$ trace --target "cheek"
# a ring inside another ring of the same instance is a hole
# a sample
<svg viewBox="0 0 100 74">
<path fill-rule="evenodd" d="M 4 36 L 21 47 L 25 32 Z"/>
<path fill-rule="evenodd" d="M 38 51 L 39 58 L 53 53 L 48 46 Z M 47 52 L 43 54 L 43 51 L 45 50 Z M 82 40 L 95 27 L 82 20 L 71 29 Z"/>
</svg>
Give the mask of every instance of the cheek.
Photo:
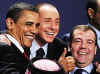
<svg viewBox="0 0 100 74">
<path fill-rule="evenodd" d="M 79 52 L 79 47 L 81 46 L 73 44 L 72 43 L 72 47 L 71 50 L 73 55 L 77 55 L 78 50 Z"/>
<path fill-rule="evenodd" d="M 58 33 L 59 31 L 59 27 L 58 25 L 56 29 L 57 31 Z"/>
<path fill-rule="evenodd" d="M 93 49 L 90 49 L 89 53 L 90 51 L 90 55 L 92 53 L 94 56 L 96 53 L 96 52 L 95 48 L 91 48 Z"/>
</svg>

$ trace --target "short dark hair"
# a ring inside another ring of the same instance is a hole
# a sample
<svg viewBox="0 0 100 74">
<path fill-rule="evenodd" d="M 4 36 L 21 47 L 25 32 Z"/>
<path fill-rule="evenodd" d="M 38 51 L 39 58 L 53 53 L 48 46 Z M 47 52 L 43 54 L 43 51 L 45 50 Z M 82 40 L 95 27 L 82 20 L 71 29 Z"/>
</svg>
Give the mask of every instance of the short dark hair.
<svg viewBox="0 0 100 74">
<path fill-rule="evenodd" d="M 71 46 L 73 38 L 73 34 L 75 30 L 79 29 L 85 32 L 91 30 L 95 35 L 95 45 L 97 45 L 97 35 L 94 29 L 89 26 L 90 25 L 78 25 L 74 27 L 73 26 L 72 32 L 70 34 L 70 41 L 69 39 L 70 43 L 70 47 Z"/>
<path fill-rule="evenodd" d="M 9 16 L 9 18 L 13 19 L 15 23 L 16 23 L 21 14 L 22 11 L 27 10 L 33 11 L 37 13 L 38 13 L 38 9 L 34 6 L 31 4 L 23 2 L 18 2 L 20 3 L 16 3 L 11 6 L 8 10 L 7 14 L 6 15 L 6 20 Z"/>
<path fill-rule="evenodd" d="M 88 0 L 87 5 L 87 11 L 89 7 L 90 8 L 91 8 L 95 11 L 97 11 L 97 6 L 98 8 L 97 1 L 98 0 Z"/>
</svg>

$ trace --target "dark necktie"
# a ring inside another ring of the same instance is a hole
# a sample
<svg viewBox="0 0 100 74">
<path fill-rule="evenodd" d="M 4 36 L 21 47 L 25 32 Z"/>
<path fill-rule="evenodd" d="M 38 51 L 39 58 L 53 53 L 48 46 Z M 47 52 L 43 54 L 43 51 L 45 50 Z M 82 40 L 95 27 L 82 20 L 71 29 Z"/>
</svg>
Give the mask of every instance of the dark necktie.
<svg viewBox="0 0 100 74">
<path fill-rule="evenodd" d="M 43 57 L 45 54 L 44 50 L 42 49 L 44 48 L 38 48 L 40 49 L 36 51 L 36 57 L 39 58 L 43 58 Z"/>
<path fill-rule="evenodd" d="M 82 72 L 86 72 L 84 73 L 89 74 L 86 70 L 82 69 L 78 69 L 73 73 L 76 74 L 82 74 Z"/>
</svg>

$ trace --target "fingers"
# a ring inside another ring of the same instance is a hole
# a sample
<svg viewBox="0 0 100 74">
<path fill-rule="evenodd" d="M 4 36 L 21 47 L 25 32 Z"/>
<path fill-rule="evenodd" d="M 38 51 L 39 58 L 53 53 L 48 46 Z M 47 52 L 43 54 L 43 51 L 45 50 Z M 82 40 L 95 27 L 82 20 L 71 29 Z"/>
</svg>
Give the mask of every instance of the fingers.
<svg viewBox="0 0 100 74">
<path fill-rule="evenodd" d="M 11 45 L 10 41 L 6 38 L 6 34 L 2 34 L 1 36 L 0 34 L 0 42 L 2 42 L 6 44 Z"/>
<path fill-rule="evenodd" d="M 67 69 L 68 72 L 72 71 L 75 67 L 75 61 L 73 57 L 72 56 L 68 56 L 67 58 L 66 56 L 67 63 L 66 61 L 67 65 L 66 63 Z"/>
<path fill-rule="evenodd" d="M 61 57 L 65 57 L 67 53 L 67 49 L 65 47 L 64 50 L 61 56 Z"/>
</svg>

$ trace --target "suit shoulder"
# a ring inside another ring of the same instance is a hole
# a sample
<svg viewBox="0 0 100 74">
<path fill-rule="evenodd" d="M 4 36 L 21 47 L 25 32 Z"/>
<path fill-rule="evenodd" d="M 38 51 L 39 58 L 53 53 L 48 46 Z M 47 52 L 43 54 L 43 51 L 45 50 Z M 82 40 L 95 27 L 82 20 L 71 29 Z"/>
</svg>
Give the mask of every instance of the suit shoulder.
<svg viewBox="0 0 100 74">
<path fill-rule="evenodd" d="M 61 46 L 61 45 L 66 46 L 68 44 L 66 43 L 61 39 L 57 37 L 57 38 L 54 39 L 53 43 Z"/>
</svg>

